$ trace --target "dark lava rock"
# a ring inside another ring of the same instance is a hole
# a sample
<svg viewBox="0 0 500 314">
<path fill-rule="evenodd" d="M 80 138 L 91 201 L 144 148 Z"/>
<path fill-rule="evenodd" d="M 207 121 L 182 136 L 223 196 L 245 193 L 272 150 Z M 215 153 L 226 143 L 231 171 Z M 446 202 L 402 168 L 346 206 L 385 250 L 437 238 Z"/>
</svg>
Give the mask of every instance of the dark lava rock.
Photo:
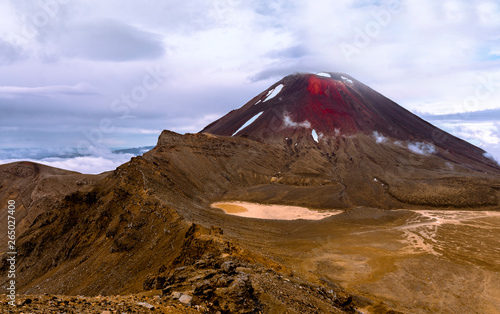
<svg viewBox="0 0 500 314">
<path fill-rule="evenodd" d="M 234 272 L 237 267 L 237 265 L 232 261 L 225 261 L 221 266 L 221 271 L 225 273 L 230 274 Z"/>
</svg>

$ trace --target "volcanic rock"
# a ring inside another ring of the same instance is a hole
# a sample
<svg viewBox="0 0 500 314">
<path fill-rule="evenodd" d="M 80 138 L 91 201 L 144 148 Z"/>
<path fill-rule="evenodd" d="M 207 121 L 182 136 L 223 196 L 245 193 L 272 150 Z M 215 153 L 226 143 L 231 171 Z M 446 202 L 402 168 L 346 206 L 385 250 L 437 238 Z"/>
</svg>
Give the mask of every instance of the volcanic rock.
<svg viewBox="0 0 500 314">
<path fill-rule="evenodd" d="M 212 312 L 250 313 L 255 312 L 325 313 L 354 312 L 358 304 L 371 303 L 337 286 L 321 283 L 309 269 L 291 277 L 294 261 L 283 258 L 296 247 L 318 246 L 309 240 L 317 234 L 329 238 L 331 230 L 340 225 L 358 226 L 397 223 L 414 214 L 407 211 L 387 211 L 396 208 L 411 209 L 462 208 L 488 210 L 499 208 L 500 190 L 500 167 L 485 156 L 481 149 L 439 130 L 346 74 L 328 73 L 328 77 L 309 74 L 297 74 L 284 78 L 240 108 L 209 125 L 199 133 L 182 135 L 169 131 L 163 131 L 155 148 L 108 173 L 96 176 L 87 176 L 29 163 L 0 165 L 0 198 L 4 204 L 11 198 L 21 205 L 18 212 L 26 219 L 20 227 L 16 244 L 18 252 L 16 285 L 19 293 L 30 295 L 126 295 L 157 291 L 168 304 L 185 306 L 172 298 L 172 292 L 192 296 L 191 303 Z M 317 210 L 346 209 L 345 213 L 313 223 L 302 221 L 270 221 L 229 216 L 210 206 L 221 200 L 304 206 Z M 93 303 L 61 304 L 62 310 L 72 306 L 78 310 L 95 306 L 99 311 L 108 310 L 107 305 L 92 299 Z M 5 285 L 9 266 L 7 255 L 3 254 L 0 265 L 0 283 Z M 137 310 L 139 302 L 146 302 L 160 309 L 162 305 L 158 300 L 133 300 L 127 303 L 128 311 Z M 39 301 L 29 307 L 38 311 Z M 52 300 L 51 311 L 60 306 Z"/>
<path fill-rule="evenodd" d="M 323 73 L 322 75 L 306 74 L 297 74 L 288 76 L 277 82 L 239 109 L 235 110 L 204 128 L 201 132 L 227 136 L 244 136 L 265 142 L 294 143 L 303 141 L 316 142 L 319 147 L 332 149 L 339 138 L 344 138 L 360 134 L 377 137 L 381 140 L 398 141 L 431 145 L 438 149 L 435 153 L 431 148 L 432 153 L 445 156 L 455 162 L 466 163 L 473 167 L 499 170 L 498 165 L 492 160 L 485 157 L 483 150 L 443 131 L 425 121 L 347 74 L 341 73 Z M 241 129 L 251 118 L 257 118 L 252 123 Z M 270 97 L 276 89 L 280 89 L 276 96 Z"/>
</svg>

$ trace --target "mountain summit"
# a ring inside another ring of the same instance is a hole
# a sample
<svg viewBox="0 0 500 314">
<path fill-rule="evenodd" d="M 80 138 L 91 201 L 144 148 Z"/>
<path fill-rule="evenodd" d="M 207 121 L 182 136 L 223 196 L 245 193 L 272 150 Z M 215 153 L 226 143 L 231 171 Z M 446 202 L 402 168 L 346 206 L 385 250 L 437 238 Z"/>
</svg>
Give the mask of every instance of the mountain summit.
<svg viewBox="0 0 500 314">
<path fill-rule="evenodd" d="M 498 165 L 493 161 L 485 157 L 483 150 L 449 134 L 430 124 L 364 84 L 344 73 L 322 73 L 314 74 L 298 74 L 286 76 L 239 109 L 232 111 L 220 119 L 204 128 L 201 132 L 227 136 L 243 136 L 265 142 L 275 142 L 292 141 L 297 144 L 304 141 L 315 142 L 326 151 L 332 151 L 339 139 L 360 134 L 371 136 L 375 142 L 387 145 L 391 143 L 407 147 L 410 153 L 426 155 L 432 154 L 451 161 L 467 165 L 476 169 L 498 169 Z"/>
</svg>

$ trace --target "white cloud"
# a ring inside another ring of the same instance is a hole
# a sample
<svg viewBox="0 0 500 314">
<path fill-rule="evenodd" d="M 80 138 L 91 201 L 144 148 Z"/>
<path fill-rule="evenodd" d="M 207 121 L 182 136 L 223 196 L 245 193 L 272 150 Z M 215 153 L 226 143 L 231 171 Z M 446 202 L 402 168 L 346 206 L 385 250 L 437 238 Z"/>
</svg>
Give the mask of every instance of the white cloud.
<svg viewBox="0 0 500 314">
<path fill-rule="evenodd" d="M 494 161 L 499 165 L 500 165 L 500 154 L 493 155 L 492 153 L 488 152 L 487 152 L 483 155 L 486 157 Z"/>
<path fill-rule="evenodd" d="M 160 135 L 162 131 L 162 129 L 149 129 L 143 128 L 123 127 L 114 127 L 113 129 L 113 133 L 128 134 L 136 134 L 155 135 Z"/>
<path fill-rule="evenodd" d="M 197 132 L 201 130 L 206 126 L 212 122 L 220 118 L 223 114 L 210 114 L 199 117 L 195 116 L 191 117 L 175 118 L 169 119 L 165 121 L 165 127 L 175 132 L 182 133 L 188 133 Z"/>
<path fill-rule="evenodd" d="M 147 59 L 156 59 L 162 57 L 164 52 L 162 37 L 156 34 L 135 27 L 124 22 L 106 19 L 85 19 L 85 20 L 67 25 L 68 29 L 60 35 L 58 39 L 61 53 L 66 56 L 101 61 L 114 61 L 120 62 Z"/>
<path fill-rule="evenodd" d="M 374 131 L 372 135 L 375 139 L 377 144 L 378 143 L 385 143 L 387 140 L 387 138 L 378 132 Z"/>
<path fill-rule="evenodd" d="M 500 56 L 500 49 L 492 49 L 489 51 L 489 55 L 494 56 Z"/>
<path fill-rule="evenodd" d="M 294 122 L 288 113 L 285 113 L 283 118 L 284 120 L 284 126 L 287 127 L 297 128 L 300 127 L 307 128 L 307 129 L 311 128 L 311 126 L 310 122 L 306 120 L 301 122 Z"/>
<path fill-rule="evenodd" d="M 21 46 L 18 45 L 4 40 L 0 37 L 0 65 L 11 64 L 20 61 L 25 58 L 25 53 Z"/>
<path fill-rule="evenodd" d="M 66 86 L 62 85 L 58 86 L 50 86 L 32 87 L 10 86 L 0 86 L 0 97 L 8 97 L 24 95 L 39 96 L 45 96 L 66 94 L 71 95 L 81 95 L 96 94 L 97 90 L 91 85 L 87 83 L 80 83 L 73 86 Z"/>
<path fill-rule="evenodd" d="M 483 149 L 496 160 L 500 160 L 500 122 L 495 119 L 496 111 L 485 111 L 484 113 L 473 115 L 474 114 L 466 115 L 452 115 L 450 119 L 434 120 L 431 121 L 433 124 L 451 134 L 469 142 L 470 143 Z"/>
<path fill-rule="evenodd" d="M 445 130 L 454 135 L 470 142 L 481 147 L 485 145 L 496 145 L 500 144 L 500 122 L 493 122 L 489 121 L 485 122 L 477 122 L 455 121 L 437 122 L 436 123 Z"/>
<path fill-rule="evenodd" d="M 67 170 L 75 171 L 86 174 L 98 174 L 107 171 L 113 170 L 124 163 L 128 162 L 135 155 L 129 154 L 112 154 L 105 156 L 89 156 L 69 158 L 45 158 L 40 160 L 34 159 L 8 159 L 0 160 L 0 164 L 3 164 L 20 161 L 29 161 Z"/>
<path fill-rule="evenodd" d="M 403 143 L 402 141 L 390 141 L 395 145 L 401 147 L 406 147 L 414 153 L 421 155 L 428 155 L 432 154 L 436 152 L 436 148 L 433 144 L 429 143 L 419 142 L 407 142 Z M 378 144 L 386 144 L 390 143 L 388 138 L 376 131 L 371 134 Z"/>
<path fill-rule="evenodd" d="M 436 148 L 433 144 L 420 142 L 416 142 L 414 143 L 409 143 L 408 145 L 408 149 L 413 152 L 417 154 L 424 155 L 428 155 L 432 154 L 436 152 Z"/>
<path fill-rule="evenodd" d="M 482 1 L 476 5 L 477 14 L 482 25 L 493 27 L 500 25 L 500 5 L 495 1 Z"/>
</svg>

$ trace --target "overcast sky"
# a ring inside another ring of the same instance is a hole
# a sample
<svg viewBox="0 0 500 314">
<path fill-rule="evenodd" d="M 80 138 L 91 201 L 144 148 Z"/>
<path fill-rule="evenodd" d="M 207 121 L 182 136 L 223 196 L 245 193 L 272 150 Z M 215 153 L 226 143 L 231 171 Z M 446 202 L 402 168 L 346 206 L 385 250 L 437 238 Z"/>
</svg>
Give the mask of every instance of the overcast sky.
<svg viewBox="0 0 500 314">
<path fill-rule="evenodd" d="M 197 132 L 209 123 L 231 110 L 239 107 L 283 76 L 296 72 L 314 72 L 327 71 L 348 73 L 408 109 L 425 117 L 435 124 L 486 149 L 500 160 L 500 2 L 491 0 L 404 0 L 400 1 L 340 0 L 332 1 L 190 0 L 186 1 L 76 0 L 0 0 L 0 148 L 77 147 L 91 151 L 104 147 L 133 147 L 154 145 L 161 130 L 168 129 L 180 132 Z"/>
</svg>

